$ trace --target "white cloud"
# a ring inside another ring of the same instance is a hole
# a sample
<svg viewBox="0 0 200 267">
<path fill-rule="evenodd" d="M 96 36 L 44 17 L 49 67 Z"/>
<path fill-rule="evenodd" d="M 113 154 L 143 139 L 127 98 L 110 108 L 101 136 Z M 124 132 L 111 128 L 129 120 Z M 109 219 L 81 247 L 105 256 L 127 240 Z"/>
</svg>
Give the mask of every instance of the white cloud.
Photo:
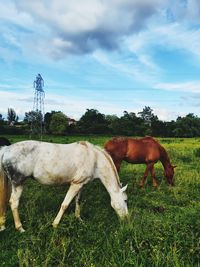
<svg viewBox="0 0 200 267">
<path fill-rule="evenodd" d="M 21 12 L 18 11 L 13 1 L 11 0 L 3 1 L 5 0 L 0 0 L 1 9 L 0 10 L 0 17 L 1 21 L 5 22 L 9 22 L 14 24 L 20 26 L 25 29 L 26 28 L 33 28 L 33 21 L 31 15 L 26 12 L 21 11 Z"/>
<path fill-rule="evenodd" d="M 19 38 L 22 51 L 26 45 L 31 46 L 30 42 L 35 44 L 35 48 L 39 46 L 43 43 L 43 53 L 47 52 L 47 55 L 55 59 L 64 56 L 68 53 L 77 54 L 88 53 L 98 48 L 102 48 L 106 50 L 112 50 L 120 47 L 124 37 L 139 31 L 145 27 L 147 22 L 157 11 L 162 4 L 162 1 L 156 0 L 109 0 L 85 0 L 84 3 L 79 0 L 70 1 L 58 0 L 39 0 L 31 1 L 21 0 L 13 1 L 9 0 L 2 3 L 2 8 L 0 12 L 0 19 L 12 23 L 19 26 L 23 29 L 29 30 L 27 41 L 25 36 L 20 37 L 21 33 L 19 29 L 19 36 L 17 40 L 12 36 L 9 41 L 14 41 L 19 45 Z"/>
<path fill-rule="evenodd" d="M 126 98 L 120 101 L 117 96 L 118 101 L 115 100 L 111 102 L 109 97 L 107 99 L 99 97 L 99 98 L 94 95 L 97 93 L 91 94 L 91 91 L 89 96 L 86 92 L 85 97 L 81 96 L 77 96 L 63 95 L 52 93 L 48 93 L 44 101 L 45 105 L 45 112 L 49 112 L 53 110 L 65 112 L 64 113 L 68 116 L 78 120 L 85 112 L 87 108 L 91 109 L 93 108 L 104 114 L 115 114 L 119 117 L 123 115 L 124 110 L 137 113 L 143 109 L 146 104 L 145 100 L 142 101 L 137 98 L 133 100 Z M 0 96 L 1 102 L 0 113 L 5 119 L 7 116 L 7 112 L 8 108 L 14 108 L 21 121 L 24 117 L 25 112 L 32 110 L 33 104 L 33 96 L 29 93 L 18 93 L 14 92 L 0 91 Z M 158 103 L 152 102 L 147 102 L 153 109 L 154 114 L 158 116 L 162 120 L 169 121 L 178 117 L 176 116 L 183 116 L 190 112 L 182 112 L 176 109 L 170 110 L 163 106 Z"/>
<path fill-rule="evenodd" d="M 8 106 L 12 105 L 21 116 L 32 107 L 31 102 L 33 96 L 28 93 L 34 90 L 28 84 L 29 92 L 25 93 L 25 86 L 20 85 L 21 81 L 37 69 L 43 73 L 49 73 L 48 81 L 50 90 L 55 87 L 60 92 L 67 92 L 66 85 L 77 90 L 78 97 L 64 96 L 49 93 L 45 103 L 45 110 L 61 109 L 68 115 L 78 117 L 84 113 L 86 108 L 95 108 L 104 113 L 121 115 L 123 110 L 132 111 L 129 104 L 124 104 L 121 98 L 116 102 L 109 103 L 107 99 L 100 101 L 101 97 L 93 95 L 89 98 L 85 97 L 87 90 L 80 90 L 76 87 L 81 84 L 83 88 L 90 88 L 90 95 L 99 82 L 103 89 L 115 87 L 115 82 L 120 80 L 120 84 L 117 88 L 124 82 L 124 91 L 129 87 L 153 88 L 171 91 L 200 92 L 198 77 L 193 81 L 181 82 L 170 82 L 166 74 L 175 70 L 163 69 L 159 65 L 157 47 L 161 47 L 163 51 L 173 52 L 180 51 L 187 57 L 184 63 L 189 59 L 191 65 L 200 61 L 200 31 L 199 26 L 191 23 L 200 21 L 200 2 L 196 0 L 166 0 L 87 0 L 83 1 L 77 0 L 37 0 L 33 1 L 17 0 L 0 1 L 1 5 L 0 14 L 0 29 L 1 33 L 0 40 L 0 58 L 5 62 L 13 63 L 9 71 L 3 72 L 0 89 L 10 92 L 0 92 L 1 103 L 0 112 L 6 114 Z M 153 103 L 152 105 L 157 108 L 155 113 L 162 118 L 168 119 L 176 114 L 167 112 Z M 12 81 L 17 86 L 3 85 L 9 75 L 14 78 L 17 74 L 18 80 Z M 152 90 L 146 91 L 146 103 L 150 97 Z M 52 60 L 63 59 L 67 54 L 68 58 L 52 63 Z M 131 95 L 130 90 L 126 95 L 129 101 Z M 13 92 L 13 88 L 17 90 L 23 94 Z M 134 96 L 134 100 L 138 101 L 138 95 Z M 145 104 L 136 106 L 142 109 Z M 113 96 L 117 92 L 113 90 Z"/>
<path fill-rule="evenodd" d="M 166 121 L 177 120 L 175 119 L 179 116 L 182 116 L 187 115 L 183 112 L 177 111 L 172 111 L 166 108 L 161 107 L 157 107 L 153 109 L 153 113 L 158 116 L 159 119 L 165 121 Z"/>
<path fill-rule="evenodd" d="M 94 51 L 92 55 L 95 60 L 99 63 L 110 69 L 114 70 L 118 73 L 122 74 L 131 78 L 133 82 L 138 81 L 145 84 L 149 84 L 153 82 L 154 82 L 155 76 L 159 74 L 160 72 L 160 68 L 155 64 L 153 62 L 149 56 L 147 55 L 142 54 L 137 56 L 139 57 L 134 60 L 130 61 L 124 61 L 122 57 L 118 56 L 117 58 L 113 57 L 111 53 L 109 54 L 105 54 L 104 52 L 100 51 Z"/>
<path fill-rule="evenodd" d="M 110 101 L 105 101 L 100 99 L 94 100 L 91 96 L 90 100 L 88 97 L 83 97 L 73 96 L 75 97 L 60 95 L 49 93 L 47 97 L 46 97 L 44 101 L 45 105 L 45 112 L 54 110 L 59 111 L 57 110 L 64 112 L 68 116 L 73 118 L 78 119 L 84 114 L 87 108 L 94 108 L 105 114 L 121 114 L 124 110 L 119 104 L 110 103 Z M 5 119 L 6 117 L 8 108 L 13 108 L 16 112 L 21 121 L 24 117 L 25 112 L 32 110 L 33 106 L 33 95 L 29 94 L 20 93 L 14 92 L 0 91 L 1 106 L 0 107 L 0 115 L 1 113 Z"/>
<path fill-rule="evenodd" d="M 126 43 L 131 52 L 135 53 L 136 55 L 145 54 L 151 54 L 155 47 L 161 46 L 165 49 L 171 49 L 172 51 L 177 49 L 181 51 L 184 51 L 196 57 L 200 60 L 200 48 L 199 44 L 200 36 L 200 29 L 194 27 L 192 28 L 185 24 L 176 23 L 170 23 L 172 24 L 167 23 L 157 26 L 158 25 L 153 25 L 147 30 L 140 32 L 137 37 L 133 36 L 127 39 Z M 151 58 L 152 62 L 154 60 Z"/>
<path fill-rule="evenodd" d="M 171 12 L 174 19 L 184 22 L 185 21 L 193 23 L 198 23 L 200 20 L 200 4 L 199 0 L 179 0 L 173 1 L 175 0 L 170 0 L 169 3 L 170 12 Z"/>
<path fill-rule="evenodd" d="M 200 93 L 200 81 L 191 81 L 193 82 L 176 83 L 159 83 L 154 85 L 155 90 L 156 89 L 159 89 L 171 91 L 178 91 L 194 93 Z"/>
</svg>

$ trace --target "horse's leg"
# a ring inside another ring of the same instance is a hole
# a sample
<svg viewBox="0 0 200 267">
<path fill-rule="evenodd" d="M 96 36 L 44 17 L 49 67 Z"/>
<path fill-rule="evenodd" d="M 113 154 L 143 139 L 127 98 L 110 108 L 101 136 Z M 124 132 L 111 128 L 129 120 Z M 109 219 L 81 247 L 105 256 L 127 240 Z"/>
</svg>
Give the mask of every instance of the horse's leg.
<svg viewBox="0 0 200 267">
<path fill-rule="evenodd" d="M 158 187 L 158 183 L 155 177 L 155 173 L 154 164 L 153 162 L 151 165 L 150 163 L 150 170 L 153 183 L 154 188 L 155 187 Z"/>
<path fill-rule="evenodd" d="M 61 207 L 56 217 L 53 222 L 53 227 L 57 227 L 57 226 L 59 223 L 65 211 L 74 197 L 75 197 L 80 190 L 82 188 L 83 184 L 71 184 L 69 189 L 65 197 L 63 203 L 62 201 Z"/>
<path fill-rule="evenodd" d="M 146 169 L 143 176 L 142 180 L 140 182 L 140 187 L 142 187 L 143 189 L 144 185 L 144 184 L 148 175 L 149 171 L 149 164 L 146 164 Z"/>
<path fill-rule="evenodd" d="M 82 220 L 80 214 L 80 204 L 79 200 L 80 202 L 81 192 L 83 190 L 80 190 L 76 196 L 75 200 L 76 204 L 75 209 L 75 217 L 79 219 L 80 220 Z"/>
<path fill-rule="evenodd" d="M 21 223 L 18 211 L 19 202 L 21 194 L 22 194 L 23 188 L 20 184 L 20 186 L 16 186 L 12 185 L 12 187 L 11 196 L 9 201 L 11 208 L 14 220 L 15 226 L 15 228 L 21 232 L 23 232 L 25 231 L 22 226 L 22 223 Z"/>
</svg>

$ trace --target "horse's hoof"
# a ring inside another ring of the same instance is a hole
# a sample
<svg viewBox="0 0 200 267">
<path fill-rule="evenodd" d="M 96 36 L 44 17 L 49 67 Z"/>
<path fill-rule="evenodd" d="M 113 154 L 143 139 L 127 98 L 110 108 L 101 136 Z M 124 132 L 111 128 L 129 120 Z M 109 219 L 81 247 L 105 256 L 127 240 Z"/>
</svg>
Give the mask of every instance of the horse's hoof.
<svg viewBox="0 0 200 267">
<path fill-rule="evenodd" d="M 78 221 L 82 223 L 84 222 L 82 218 L 80 217 L 81 216 L 77 217 Z"/>
<path fill-rule="evenodd" d="M 58 224 L 52 223 L 53 228 L 57 228 Z"/>
<path fill-rule="evenodd" d="M 0 232 L 5 230 L 6 229 L 5 225 L 2 225 L 0 228 Z"/>
<path fill-rule="evenodd" d="M 23 227 L 21 227 L 17 230 L 21 233 L 24 233 L 25 231 Z"/>
</svg>

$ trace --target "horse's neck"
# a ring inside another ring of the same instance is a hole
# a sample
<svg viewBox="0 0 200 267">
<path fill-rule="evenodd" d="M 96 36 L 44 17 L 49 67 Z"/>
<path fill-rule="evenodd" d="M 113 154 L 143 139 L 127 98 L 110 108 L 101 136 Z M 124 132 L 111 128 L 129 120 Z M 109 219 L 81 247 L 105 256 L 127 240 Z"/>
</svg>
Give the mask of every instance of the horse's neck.
<svg viewBox="0 0 200 267">
<path fill-rule="evenodd" d="M 168 155 L 165 149 L 163 148 L 165 147 L 160 146 L 160 152 L 161 156 L 160 154 L 160 160 L 164 168 L 168 168 L 166 167 L 171 166 L 170 160 Z"/>
<path fill-rule="evenodd" d="M 103 171 L 103 173 L 100 178 L 105 187 L 112 197 L 112 195 L 119 191 L 120 187 L 120 182 L 118 174 L 116 169 L 115 166 L 110 158 L 108 158 L 108 161 L 107 161 L 110 166 L 107 168 L 105 168 L 105 170 L 107 169 L 107 172 Z"/>
<path fill-rule="evenodd" d="M 120 188 L 120 186 L 117 181 L 116 179 L 112 179 L 112 177 L 108 176 L 109 177 L 101 176 L 100 179 L 103 184 L 108 192 L 110 194 L 111 198 L 115 196 L 115 194 L 119 192 Z"/>
<path fill-rule="evenodd" d="M 106 152 L 102 150 L 101 152 L 104 154 L 106 161 L 104 164 L 109 165 L 104 168 L 105 166 L 103 168 L 99 166 L 99 177 L 106 189 L 109 193 L 111 197 L 120 190 L 121 187 L 118 173 L 117 172 L 116 168 L 111 158 Z"/>
</svg>

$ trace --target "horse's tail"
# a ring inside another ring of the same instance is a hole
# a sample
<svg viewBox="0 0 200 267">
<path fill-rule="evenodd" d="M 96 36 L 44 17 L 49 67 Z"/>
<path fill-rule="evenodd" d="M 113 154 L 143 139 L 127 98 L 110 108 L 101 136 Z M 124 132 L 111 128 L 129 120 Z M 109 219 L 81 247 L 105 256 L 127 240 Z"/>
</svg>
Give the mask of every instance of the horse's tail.
<svg viewBox="0 0 200 267">
<path fill-rule="evenodd" d="M 6 148 L 2 147 L 4 148 L 0 149 L 0 231 L 5 229 L 5 216 L 7 204 L 10 192 L 9 187 L 7 175 L 5 173 L 3 168 L 2 161 L 4 151 Z"/>
</svg>

